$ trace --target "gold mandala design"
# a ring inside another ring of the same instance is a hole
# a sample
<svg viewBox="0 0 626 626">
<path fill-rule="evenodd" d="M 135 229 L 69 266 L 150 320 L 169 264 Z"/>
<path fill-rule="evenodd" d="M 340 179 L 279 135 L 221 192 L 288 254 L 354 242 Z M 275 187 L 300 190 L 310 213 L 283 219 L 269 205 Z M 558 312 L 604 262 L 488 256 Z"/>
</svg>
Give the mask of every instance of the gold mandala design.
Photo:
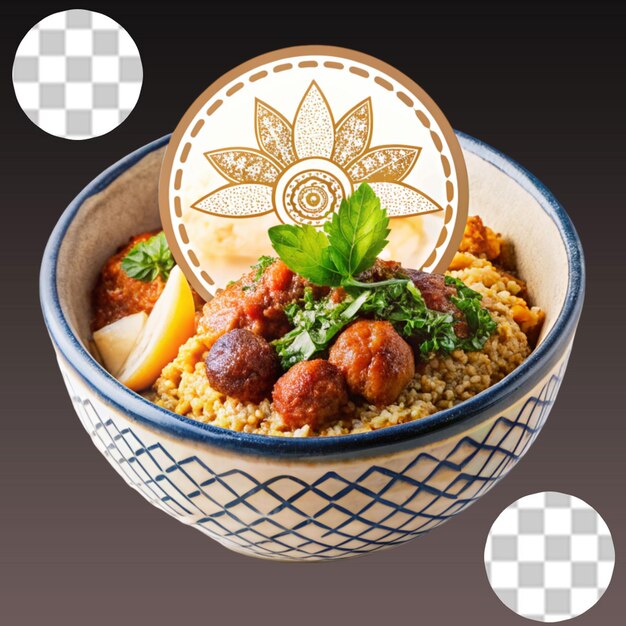
<svg viewBox="0 0 626 626">
<path fill-rule="evenodd" d="M 259 148 L 233 147 L 205 152 L 205 156 L 216 171 L 227 180 L 227 184 L 202 197 L 193 204 L 192 208 L 214 215 L 232 218 L 243 218 L 275 212 L 281 221 L 321 226 L 339 206 L 341 199 L 350 194 L 362 182 L 368 182 L 380 198 L 390 217 L 405 217 L 443 210 L 441 206 L 421 191 L 403 181 L 413 168 L 420 155 L 421 147 L 405 145 L 389 145 L 371 146 L 373 115 L 371 98 L 367 98 L 354 106 L 336 122 L 331 107 L 319 86 L 313 80 L 299 103 L 293 121 L 289 122 L 280 112 L 261 100 L 255 100 L 255 133 Z"/>
</svg>

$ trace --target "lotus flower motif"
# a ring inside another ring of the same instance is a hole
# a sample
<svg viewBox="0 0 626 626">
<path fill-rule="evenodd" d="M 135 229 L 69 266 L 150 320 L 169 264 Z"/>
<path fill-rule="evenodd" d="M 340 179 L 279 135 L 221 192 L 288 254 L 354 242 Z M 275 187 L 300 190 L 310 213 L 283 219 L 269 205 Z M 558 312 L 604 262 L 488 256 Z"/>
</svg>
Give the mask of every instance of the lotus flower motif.
<svg viewBox="0 0 626 626">
<path fill-rule="evenodd" d="M 421 147 L 406 145 L 389 145 L 371 146 L 373 115 L 371 98 L 367 98 L 356 104 L 336 123 L 326 97 L 314 80 L 308 88 L 298 106 L 292 124 L 274 108 L 259 99 L 255 100 L 255 132 L 259 148 L 233 147 L 209 151 L 204 154 L 211 164 L 229 183 L 195 201 L 192 208 L 214 215 L 226 217 L 250 217 L 275 211 L 282 222 L 321 226 L 338 207 L 342 198 L 351 194 L 361 182 L 369 182 L 390 217 L 403 217 L 443 210 L 441 206 L 417 189 L 403 182 L 414 166 L 420 154 Z"/>
</svg>

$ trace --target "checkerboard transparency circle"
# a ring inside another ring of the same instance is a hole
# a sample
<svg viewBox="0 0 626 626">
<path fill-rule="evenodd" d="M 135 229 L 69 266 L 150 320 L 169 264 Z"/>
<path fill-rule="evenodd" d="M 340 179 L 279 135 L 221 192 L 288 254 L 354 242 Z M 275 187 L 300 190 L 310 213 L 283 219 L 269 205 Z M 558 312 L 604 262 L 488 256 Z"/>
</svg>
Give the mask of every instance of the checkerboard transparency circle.
<svg viewBox="0 0 626 626">
<path fill-rule="evenodd" d="M 49 134 L 70 139 L 86 139 L 106 134 L 118 126 L 131 112 L 139 98 L 143 77 L 143 70 L 137 46 L 127 31 L 111 18 L 100 13 L 81 9 L 75 9 L 52 14 L 37 23 L 24 37 L 18 47 L 13 66 L 13 83 L 18 102 L 30 120 Z"/>
<path fill-rule="evenodd" d="M 544 622 L 553 622 L 571 619 L 590 609 L 601 597 L 610 583 L 615 561 L 615 553 L 610 531 L 601 516 L 587 503 L 573 496 L 557 492 L 543 492 L 525 496 L 505 509 L 492 525 L 485 548 L 485 563 L 489 581 L 496 594 L 507 607 L 526 618 Z"/>
</svg>

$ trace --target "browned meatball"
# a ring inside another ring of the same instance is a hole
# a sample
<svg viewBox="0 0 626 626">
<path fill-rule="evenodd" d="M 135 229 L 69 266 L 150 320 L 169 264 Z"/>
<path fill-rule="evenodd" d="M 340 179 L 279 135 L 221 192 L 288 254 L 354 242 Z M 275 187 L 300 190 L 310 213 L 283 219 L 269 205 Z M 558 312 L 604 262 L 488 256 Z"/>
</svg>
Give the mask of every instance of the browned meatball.
<svg viewBox="0 0 626 626">
<path fill-rule="evenodd" d="M 381 406 L 393 403 L 415 374 L 415 367 L 413 353 L 409 345 L 402 339 L 389 322 L 383 321 L 360 320 L 354 323 L 341 333 L 330 351 L 329 360 L 343 372 L 351 392 L 361 395 L 370 403 Z"/>
<path fill-rule="evenodd" d="M 212 347 L 205 359 L 206 374 L 210 384 L 215 390 L 244 402 L 258 403 L 269 397 L 273 386 L 280 373 L 280 368 L 278 358 L 274 350 L 266 340 L 246 329 L 235 329 L 221 336 Z"/>
<path fill-rule="evenodd" d="M 299 362 L 290 369 L 276 382 L 273 392 L 274 409 L 282 416 L 284 423 L 293 430 L 308 424 L 313 429 L 318 428 L 328 421 L 340 417 L 341 407 L 348 402 L 348 394 L 346 384 L 342 373 L 333 365 L 322 359 Z"/>
</svg>

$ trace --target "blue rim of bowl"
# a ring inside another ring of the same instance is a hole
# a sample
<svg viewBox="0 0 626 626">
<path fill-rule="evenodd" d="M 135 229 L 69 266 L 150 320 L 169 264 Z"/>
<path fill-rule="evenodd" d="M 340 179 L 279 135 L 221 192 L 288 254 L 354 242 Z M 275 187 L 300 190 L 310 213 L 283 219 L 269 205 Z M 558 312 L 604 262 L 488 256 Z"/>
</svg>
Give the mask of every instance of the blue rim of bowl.
<svg viewBox="0 0 626 626">
<path fill-rule="evenodd" d="M 345 459 L 363 455 L 380 454 L 381 448 L 406 449 L 448 437 L 488 419 L 525 395 L 565 353 L 574 334 L 584 299 L 585 271 L 581 243 L 574 227 L 564 209 L 548 189 L 533 175 L 507 156 L 488 145 L 466 134 L 456 131 L 462 148 L 488 162 L 513 179 L 537 201 L 554 222 L 561 236 L 569 266 L 569 280 L 563 307 L 552 328 L 542 342 L 516 370 L 488 389 L 456 406 L 415 421 L 364 433 L 327 437 L 305 438 L 278 437 L 237 432 L 189 419 L 162 408 L 124 387 L 95 361 L 71 329 L 60 304 L 56 282 L 56 268 L 59 250 L 65 234 L 74 217 L 86 199 L 102 190 L 118 177 L 148 154 L 166 145 L 170 139 L 169 135 L 149 143 L 123 158 L 103 172 L 83 189 L 69 205 L 53 230 L 43 256 L 40 275 L 40 299 L 45 322 L 53 342 L 63 358 L 88 387 L 105 402 L 130 418 L 174 437 L 246 454 L 275 458 L 311 460 L 317 457 Z"/>
</svg>

